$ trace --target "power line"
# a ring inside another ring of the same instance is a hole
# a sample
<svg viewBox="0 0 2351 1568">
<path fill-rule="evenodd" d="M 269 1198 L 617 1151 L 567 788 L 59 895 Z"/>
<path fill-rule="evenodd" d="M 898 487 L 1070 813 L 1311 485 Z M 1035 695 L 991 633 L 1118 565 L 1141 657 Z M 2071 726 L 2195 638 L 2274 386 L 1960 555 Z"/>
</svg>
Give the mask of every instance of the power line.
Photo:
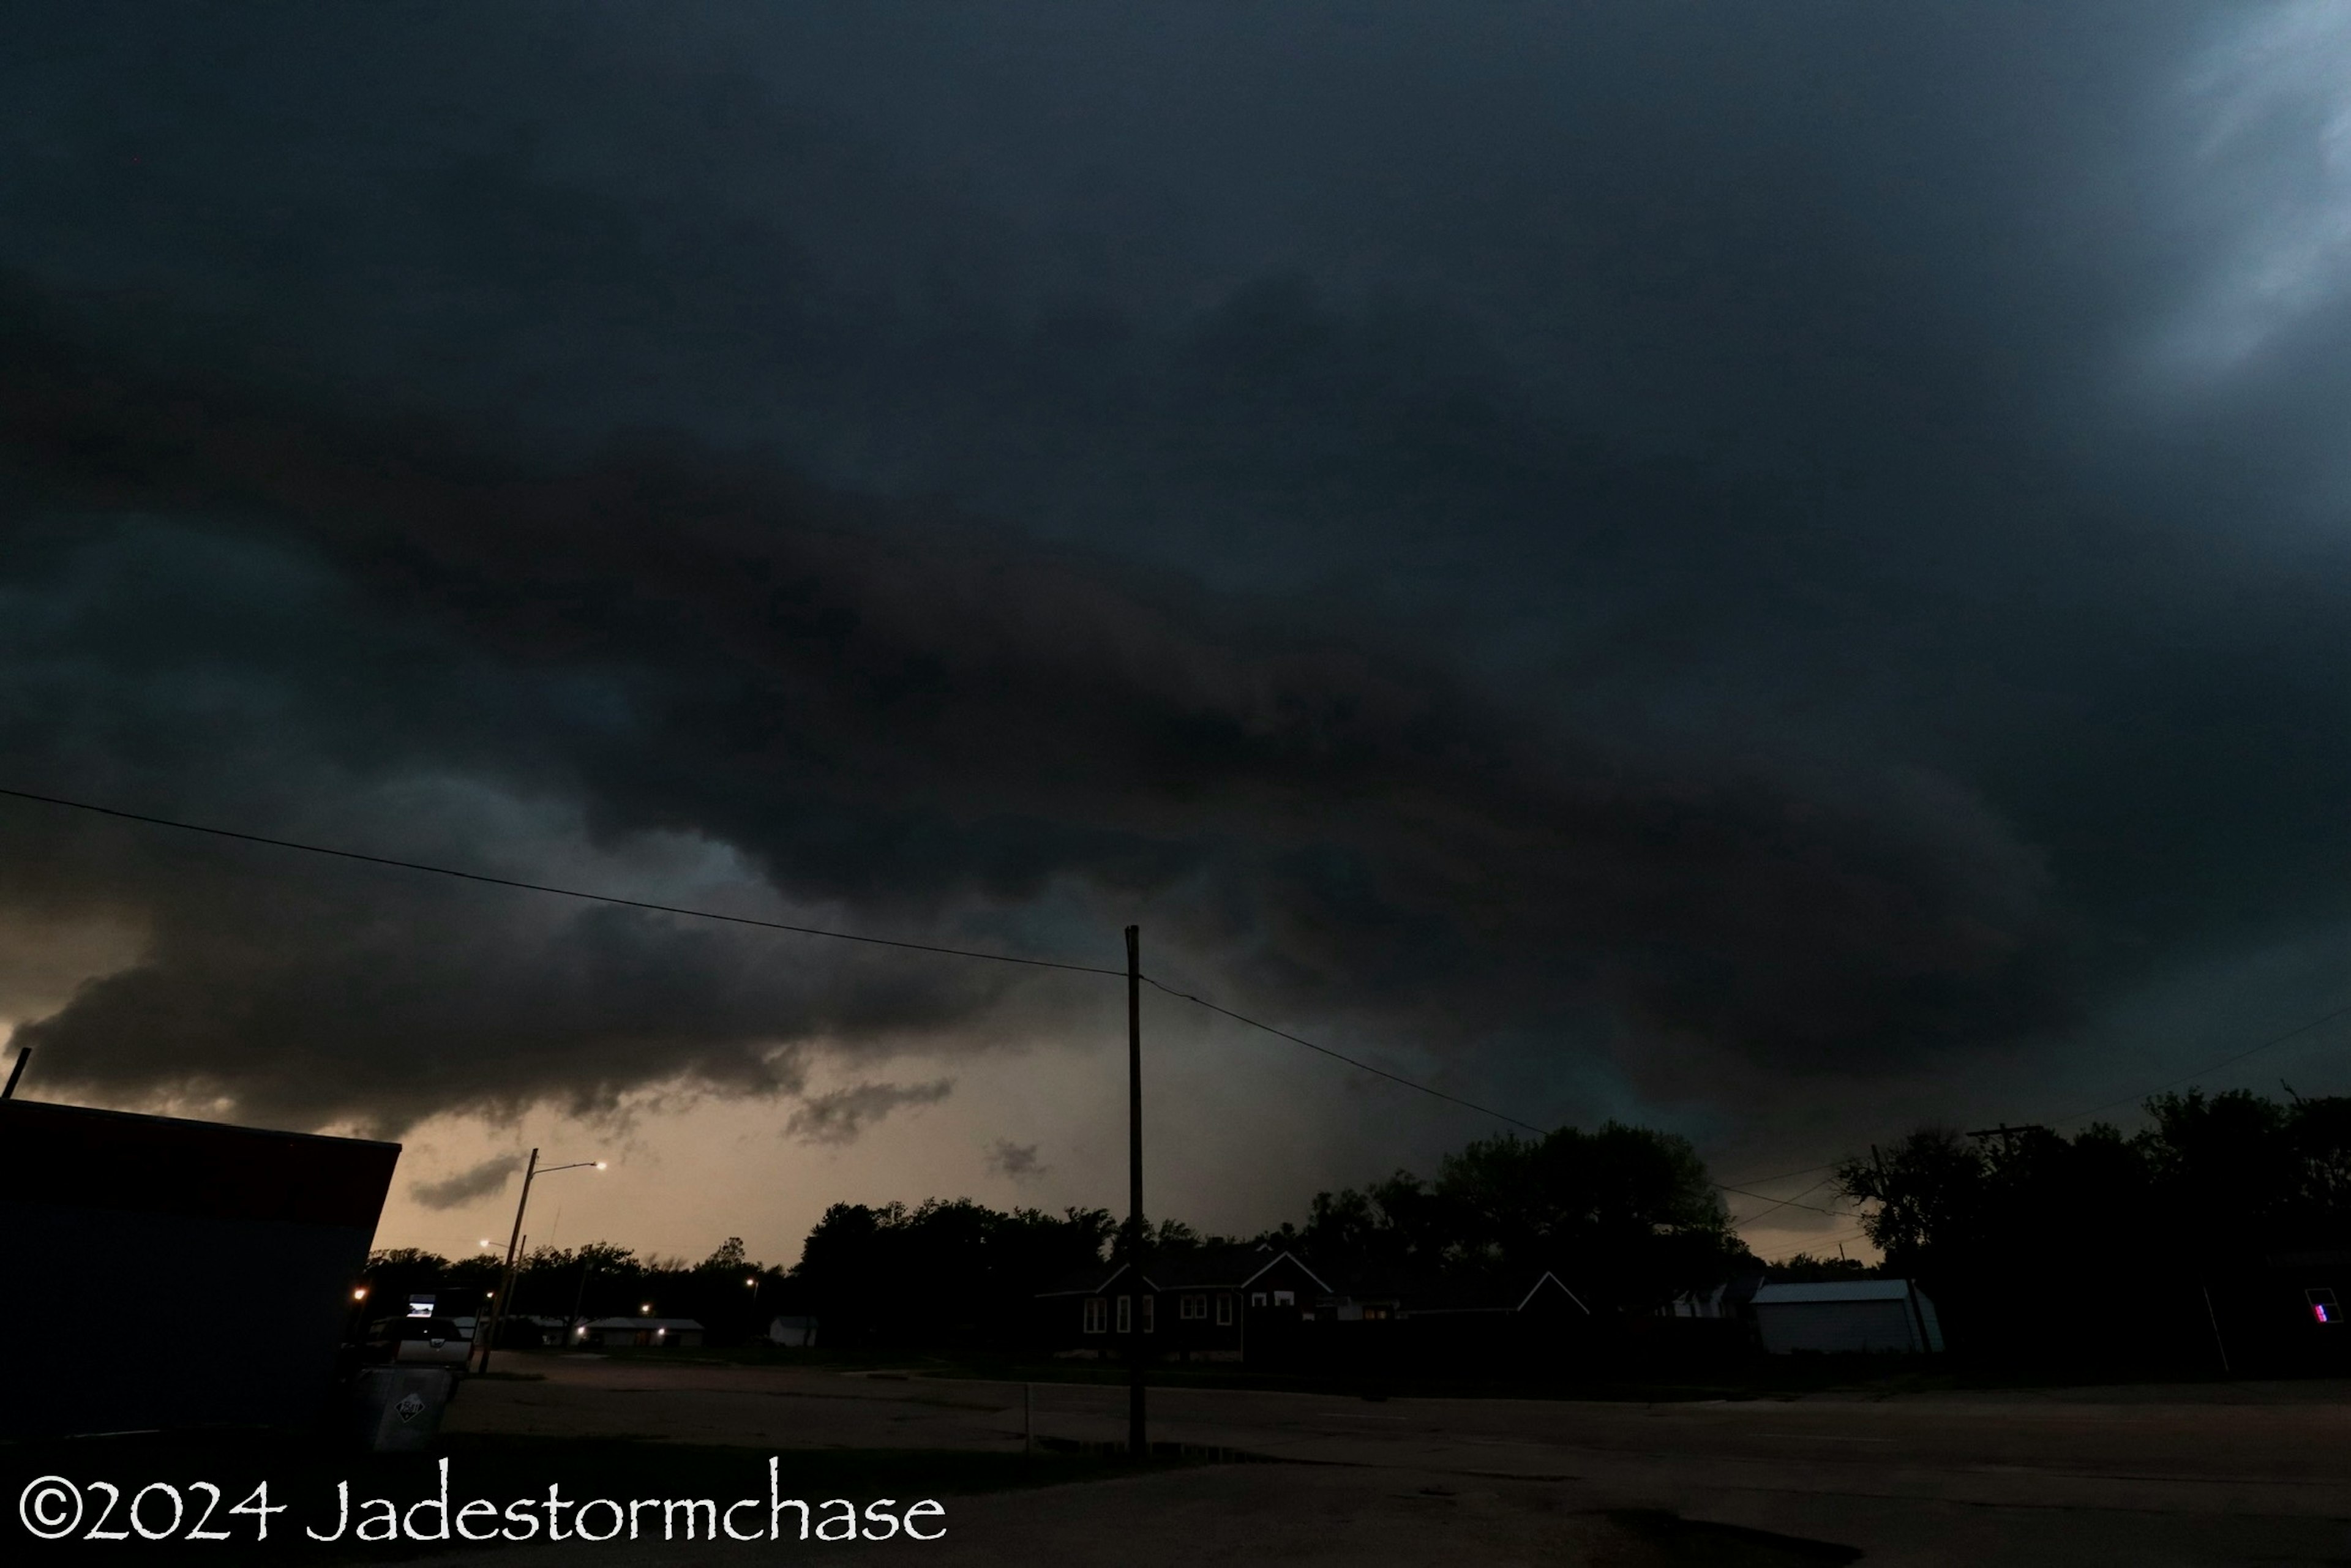
<svg viewBox="0 0 2351 1568">
<path fill-rule="evenodd" d="M 1801 1169 L 1761 1177 L 1741 1178 L 1742 1185 L 1752 1186 L 1816 1173 L 1835 1170 L 1841 1162 L 1832 1162 Z"/>
<path fill-rule="evenodd" d="M 2153 1087 L 2055 1118 L 2059 1122 L 2074 1121 L 2118 1105 L 2142 1101 L 2147 1097 L 2194 1081 L 2299 1037 L 2325 1024 L 2351 1014 L 2351 1005 L 2346 1005 L 2228 1058 Z"/>
<path fill-rule="evenodd" d="M 891 948 L 1125 978 L 1123 969 L 902 940 L 710 911 L 522 880 L 133 811 L 62 797 L 0 787 L 0 796 L 149 825 L 358 862 L 612 905 Z M 1146 982 L 1162 991 L 1380 1077 L 1543 1136 L 1547 1130 L 1315 1043 L 1145 976 Z"/>
<path fill-rule="evenodd" d="M 1789 1197 L 1769 1203 L 1767 1207 L 1752 1214 L 1739 1218 L 1737 1223 L 1745 1226 L 1784 1207 L 1813 1207 L 1796 1201 L 1827 1185 L 1831 1178 L 1823 1177 Z M 1725 1191 L 1741 1191 L 1743 1195 L 1761 1197 L 1760 1194 L 1743 1193 L 1743 1189 L 1724 1186 Z M 1813 1211 L 1825 1213 L 1833 1211 L 1816 1209 Z M 1843 1214 L 1851 1211 L 1834 1211 Z"/>
<path fill-rule="evenodd" d="M 1798 1202 L 1792 1198 L 1774 1201 L 1766 1195 L 1723 1184 L 1716 1183 L 1720 1190 L 1760 1199 L 1772 1204 L 1774 1208 L 1781 1207 L 1794 1207 L 1840 1218 L 1853 1218 L 1853 1210 L 1830 1209 Z M 1748 1223 L 1759 1216 L 1751 1216 L 1740 1223 Z M 1802 1192 L 1810 1193 L 1814 1188 L 1809 1187 Z M 1825 1184 L 1817 1182 L 1813 1187 Z M 1761 1212 L 1771 1212 L 1768 1209 Z"/>
<path fill-rule="evenodd" d="M 902 950 L 1124 978 L 1125 971 L 1107 967 L 890 938 L 659 903 L 534 882 L 173 819 L 0 786 L 0 796 L 143 824 L 361 863 L 628 908 Z M 1376 1066 L 1145 976 L 1142 979 L 1160 991 L 1416 1092 L 1468 1109 L 1541 1137 L 1552 1131 Z M 1712 1183 L 1720 1190 L 1772 1202 L 1767 1196 L 1720 1183 Z M 1773 1208 L 1792 1206 L 1825 1214 L 1838 1213 L 1787 1199 L 1773 1203 Z M 1785 1175 L 1805 1175 L 1826 1166 Z"/>
<path fill-rule="evenodd" d="M 1259 1030 L 1357 1069 L 1424 1093 L 1477 1112 L 1540 1136 L 1548 1136 L 1552 1131 L 1374 1065 L 1221 1006 L 1192 993 L 1178 990 L 1146 975 L 1144 981 L 1173 998 L 1186 1000 L 1234 1020 Z M 1709 1183 L 1719 1190 L 1760 1199 L 1770 1205 L 1762 1213 L 1791 1206 L 1837 1218 L 1850 1218 L 1851 1211 L 1822 1208 L 1795 1201 L 1825 1183 L 1816 1182 L 1792 1197 L 1775 1201 L 1765 1195 L 1718 1182 Z M 1789 1175 L 1802 1175 L 1834 1166 L 1818 1166 Z"/>
<path fill-rule="evenodd" d="M 681 906 L 526 881 L 150 815 L 68 799 L 0 787 L 0 796 L 230 840 L 567 898 L 861 944 L 1038 967 L 1124 977 L 1124 970 L 902 940 Z"/>
<path fill-rule="evenodd" d="M 1477 1112 L 1540 1136 L 1548 1136 L 1550 1130 L 1426 1085 L 1321 1045 L 1257 1019 L 1249 1018 L 1189 992 L 1180 991 L 1145 975 L 1144 981 L 1170 997 L 1186 1000 L 1234 1020 L 1274 1035 L 1351 1066 L 1426 1094 Z"/>
</svg>

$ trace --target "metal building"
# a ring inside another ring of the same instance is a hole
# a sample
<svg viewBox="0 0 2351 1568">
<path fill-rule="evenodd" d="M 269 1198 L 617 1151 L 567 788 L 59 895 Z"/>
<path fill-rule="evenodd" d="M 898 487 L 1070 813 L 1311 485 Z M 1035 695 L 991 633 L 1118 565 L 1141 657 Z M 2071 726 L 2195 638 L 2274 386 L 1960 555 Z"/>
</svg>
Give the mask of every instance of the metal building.
<svg viewBox="0 0 2351 1568">
<path fill-rule="evenodd" d="M 1802 1284 L 1765 1284 L 1756 1291 L 1750 1305 L 1764 1349 L 1771 1354 L 1885 1352 L 1914 1354 L 1944 1350 L 1938 1319 L 1932 1301 L 1908 1280 L 1866 1280 Z"/>
<path fill-rule="evenodd" d="M 400 1148 L 394 1144 L 277 1132 L 11 1099 L 0 1101 L 0 1271 L 9 1305 L 22 1319 L 56 1326 L 39 1349 L 13 1358 L 0 1399 L 0 1438 L 213 1427 L 300 1427 L 323 1418 L 335 1394 L 338 1350 L 358 1305 L 353 1299 Z M 198 1312 L 162 1310 L 164 1301 L 196 1304 Z"/>
</svg>

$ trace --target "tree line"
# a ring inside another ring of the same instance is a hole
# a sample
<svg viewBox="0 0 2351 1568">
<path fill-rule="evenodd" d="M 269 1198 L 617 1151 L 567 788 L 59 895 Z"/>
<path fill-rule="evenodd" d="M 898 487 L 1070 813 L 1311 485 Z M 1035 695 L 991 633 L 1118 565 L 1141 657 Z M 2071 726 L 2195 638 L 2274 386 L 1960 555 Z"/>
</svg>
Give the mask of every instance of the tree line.
<svg viewBox="0 0 2351 1568">
<path fill-rule="evenodd" d="M 2246 1092 L 2162 1093 L 2145 1103 L 2149 1125 L 2130 1134 L 2102 1122 L 2070 1136 L 2039 1125 L 1974 1132 L 1930 1126 L 1840 1162 L 1834 1177 L 1884 1264 L 1800 1255 L 1766 1269 L 1738 1239 L 1703 1160 L 1684 1138 L 1624 1124 L 1481 1140 L 1445 1155 L 1429 1178 L 1403 1170 L 1364 1186 L 1317 1193 L 1302 1218 L 1248 1237 L 1212 1236 L 1165 1218 L 1134 1234 L 1106 1208 L 997 1209 L 967 1198 L 829 1207 L 789 1269 L 751 1260 L 734 1238 L 701 1261 L 643 1256 L 607 1243 L 534 1250 L 523 1260 L 511 1311 L 547 1317 L 654 1314 L 700 1319 L 716 1342 L 760 1336 L 775 1314 L 811 1313 L 835 1346 L 1015 1346 L 1030 1332 L 1034 1293 L 1060 1277 L 1113 1260 L 1239 1241 L 1291 1248 L 1333 1283 L 1498 1282 L 1554 1270 L 1598 1312 L 1643 1313 L 1739 1276 L 1820 1281 L 1879 1272 L 1917 1280 L 1938 1304 L 1952 1350 L 1991 1362 L 2057 1364 L 2079 1370 L 2196 1360 L 2211 1343 L 2211 1295 L 2273 1255 L 2351 1248 L 2351 1097 L 2303 1098 L 2289 1091 L 2283 1102 Z M 495 1286 L 502 1260 L 486 1256 L 453 1260 L 408 1249 L 375 1254 L 368 1279 L 378 1304 L 443 1285 Z"/>
<path fill-rule="evenodd" d="M 1105 1208 L 998 1210 L 967 1198 L 831 1206 L 804 1239 L 799 1260 L 788 1270 L 749 1261 L 735 1239 L 701 1262 L 643 1258 L 602 1242 L 570 1250 L 535 1249 L 522 1264 L 511 1311 L 569 1317 L 575 1299 L 586 1317 L 633 1314 L 650 1303 L 659 1315 L 696 1317 L 717 1340 L 757 1335 L 774 1313 L 815 1314 L 832 1345 L 1017 1345 L 1032 1332 L 1035 1292 L 1065 1275 L 1111 1260 L 1242 1241 L 1294 1249 L 1328 1280 L 1378 1283 L 1531 1281 L 1545 1268 L 1559 1272 L 1597 1310 L 1646 1310 L 1758 1263 L 1737 1239 L 1702 1159 L 1682 1137 L 1612 1122 L 1596 1130 L 1562 1129 L 1535 1140 L 1506 1136 L 1475 1142 L 1443 1157 L 1432 1179 L 1403 1170 L 1364 1187 L 1316 1194 L 1304 1218 L 1246 1237 L 1209 1235 L 1172 1218 L 1147 1224 L 1139 1237 Z M 376 1254 L 369 1279 L 379 1301 L 442 1284 L 495 1285 L 499 1259 L 450 1260 L 413 1249 Z"/>
<path fill-rule="evenodd" d="M 2283 1102 L 2243 1091 L 2160 1093 L 2145 1103 L 2149 1125 L 2129 1135 L 2103 1122 L 2070 1136 L 2041 1125 L 1967 1132 L 1933 1126 L 1840 1163 L 1834 1180 L 1845 1197 L 1865 1207 L 1864 1230 L 1883 1253 L 1886 1272 L 1916 1278 L 1940 1306 L 1952 1349 L 1991 1361 L 2057 1363 L 2074 1368 L 2217 1361 L 2214 1335 L 2228 1301 L 2278 1257 L 2351 1249 L 2351 1097 L 2302 1098 L 2288 1089 Z"/>
<path fill-rule="evenodd" d="M 519 1261 L 507 1311 L 514 1317 L 598 1318 L 646 1315 L 695 1319 L 719 1342 L 757 1338 L 790 1292 L 789 1271 L 750 1260 L 740 1238 L 729 1238 L 699 1263 L 681 1258 L 639 1257 L 632 1249 L 597 1240 L 574 1249 L 534 1248 Z M 502 1252 L 452 1260 L 419 1249 L 392 1249 L 371 1253 L 363 1281 L 369 1294 L 359 1315 L 368 1320 L 403 1313 L 409 1295 L 465 1288 L 488 1292 L 496 1290 L 505 1265 Z"/>
</svg>

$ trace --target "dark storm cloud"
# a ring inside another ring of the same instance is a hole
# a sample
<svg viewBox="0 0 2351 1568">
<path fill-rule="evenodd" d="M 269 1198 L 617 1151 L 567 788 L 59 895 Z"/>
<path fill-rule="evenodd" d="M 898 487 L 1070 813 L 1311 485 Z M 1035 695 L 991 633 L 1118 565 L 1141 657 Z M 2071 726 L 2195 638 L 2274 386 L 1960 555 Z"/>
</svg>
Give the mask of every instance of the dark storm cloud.
<svg viewBox="0 0 2351 1568">
<path fill-rule="evenodd" d="M 2058 1016 L 2040 871 L 1961 790 L 1888 768 L 1877 778 L 1801 777 L 1761 764 L 1614 751 L 1499 706 L 1379 637 L 1294 632 L 1173 581 L 978 529 L 878 518 L 751 466 L 686 448 L 618 457 L 588 471 L 536 471 L 416 422 L 386 431 L 287 409 L 223 385 L 158 380 L 22 332 L 4 403 L 21 477 L 63 505 L 237 515 L 243 535 L 308 553 L 361 615 L 481 667 L 482 699 L 371 690 L 349 742 L 413 767 L 458 742 L 484 767 L 576 793 L 599 835 L 691 831 L 739 848 L 789 895 L 925 915 L 967 898 L 1012 904 L 1074 878 L 1105 900 L 1155 899 L 1197 941 L 1292 993 L 1353 991 L 1364 1009 L 1463 1034 L 1598 1000 L 1789 1066 L 1970 1037 Z M 581 1058 L 567 1042 L 606 1036 L 616 1052 L 663 1019 L 726 1037 L 809 1005 L 727 977 L 740 944 L 622 912 L 563 914 L 563 950 L 498 977 L 468 942 L 417 956 L 415 988 L 493 1010 L 514 1039 L 475 1070 L 542 1085 Z M 269 939 L 191 922 L 184 969 L 151 967 L 99 982 L 30 1038 L 67 1047 L 141 1039 L 212 1069 L 300 1035 L 298 1018 L 392 965 L 371 919 L 355 937 L 280 899 L 256 898 Z M 601 705 L 523 716 L 500 698 L 510 688 L 580 678 L 602 687 Z M 201 1005 L 243 968 L 253 989 L 232 1009 Z M 355 651 L 343 638 L 309 652 L 327 664 Z M 16 754 L 56 743 L 34 729 Z M 328 698 L 309 721 L 336 730 Z"/>
<path fill-rule="evenodd" d="M 2350 759 L 2341 562 L 2293 528 L 2323 510 L 2342 313 L 2323 291 L 2251 366 L 2179 372 L 2158 413 L 2133 382 L 2250 243 L 2191 221 L 2223 13 L 2141 5 L 1677 11 L 991 7 L 989 13 L 512 11 L 465 26 L 430 8 L 344 22 L 88 11 L 13 80 L 5 255 L 33 280 L 10 350 L 11 512 L 8 754 L 44 785 L 457 857 L 596 854 L 598 876 L 690 877 L 691 845 L 732 847 L 744 887 L 913 930 L 995 921 L 1038 943 L 1145 909 L 1190 962 L 1297 1016 L 1432 1043 L 1566 1036 L 1606 1017 L 1636 1082 L 1684 1048 L 1802 1073 L 1909 1070 L 1945 1049 L 2044 1032 L 2151 971 L 2334 917 Z M 915 1036 L 1039 1002 L 960 973 L 892 983 L 822 958 L 779 977 L 724 936 L 402 892 L 370 918 L 270 915 L 264 875 L 209 866 L 169 885 L 111 839 L 18 875 L 11 899 L 104 904 L 152 924 L 153 954 L 35 1030 L 97 1082 L 200 1082 L 318 1111 L 611 1095 L 665 1076 L 789 1091 L 812 1049 Z M 354 1030 L 324 1016 L 365 982 L 376 1005 Z M 231 921 L 212 881 L 250 875 Z"/>
<path fill-rule="evenodd" d="M 1017 1181 L 1038 1179 L 1051 1169 L 1041 1162 L 1039 1145 L 1035 1144 L 1022 1145 L 1009 1139 L 998 1138 L 991 1144 L 987 1163 L 989 1169 Z"/>
<path fill-rule="evenodd" d="M 811 1144 L 841 1144 L 852 1142 L 867 1128 L 903 1106 L 937 1103 L 952 1093 L 952 1081 L 943 1080 L 910 1086 L 869 1082 L 810 1097 L 787 1118 L 786 1134 Z"/>
<path fill-rule="evenodd" d="M 444 1210 L 463 1207 L 478 1198 L 501 1191 L 523 1162 L 515 1155 L 495 1156 L 440 1180 L 411 1184 L 411 1196 L 427 1209 Z"/>
</svg>

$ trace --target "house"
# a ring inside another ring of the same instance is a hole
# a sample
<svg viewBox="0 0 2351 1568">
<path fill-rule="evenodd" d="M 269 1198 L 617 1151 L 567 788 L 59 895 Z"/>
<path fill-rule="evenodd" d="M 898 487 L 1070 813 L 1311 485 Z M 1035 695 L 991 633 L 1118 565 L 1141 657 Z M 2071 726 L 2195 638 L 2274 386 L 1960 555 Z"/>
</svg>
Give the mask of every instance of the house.
<svg viewBox="0 0 2351 1568">
<path fill-rule="evenodd" d="M 1036 1293 L 1040 1334 L 1047 1343 L 1067 1354 L 1101 1354 L 1103 1335 L 1111 1332 L 1113 1301 L 1122 1295 L 1129 1298 L 1129 1312 L 1136 1288 L 1130 1265 L 1123 1263 L 1095 1263 L 1064 1275 Z"/>
<path fill-rule="evenodd" d="M 1045 1337 L 1065 1354 L 1123 1356 L 1138 1340 L 1148 1355 L 1192 1360 L 1236 1360 L 1244 1357 L 1252 1328 L 1270 1333 L 1306 1320 L 1329 1286 L 1295 1254 L 1263 1243 L 1173 1250 L 1152 1260 L 1140 1270 L 1126 1263 L 1104 1263 L 1072 1272 L 1036 1294 Z"/>
<path fill-rule="evenodd" d="M 1765 1284 L 1757 1289 L 1750 1304 L 1764 1350 L 1772 1354 L 1884 1352 L 1904 1353 L 1941 1352 L 1945 1346 L 1934 1303 L 1908 1280 L 1866 1280 L 1797 1284 Z"/>
<path fill-rule="evenodd" d="M 600 1348 L 691 1348 L 702 1345 L 705 1327 L 695 1319 L 640 1316 L 607 1318 L 583 1322 L 573 1329 L 574 1346 L 592 1346 Z"/>
<path fill-rule="evenodd" d="M 1441 1377 L 1525 1370 L 1585 1353 L 1594 1319 L 1584 1303 L 1556 1272 L 1541 1269 L 1529 1273 L 1367 1272 L 1348 1278 L 1319 1298 L 1309 1320 L 1296 1332 L 1262 1333 L 1252 1349 L 1253 1361 L 1331 1375 Z"/>
<path fill-rule="evenodd" d="M 1554 1271 L 1544 1270 L 1533 1274 L 1458 1276 L 1367 1273 L 1350 1278 L 1317 1299 L 1312 1317 L 1319 1322 L 1461 1322 L 1523 1317 L 1530 1321 L 1553 1316 L 1589 1317 L 1589 1308 Z"/>
<path fill-rule="evenodd" d="M 1751 1318 L 1751 1304 L 1756 1291 L 1766 1282 L 1768 1276 L 1761 1271 L 1739 1275 L 1708 1291 L 1689 1291 L 1673 1298 L 1660 1314 L 1677 1318 L 1711 1320 L 1742 1320 Z"/>
<path fill-rule="evenodd" d="M 1189 1360 L 1238 1360 L 1245 1357 L 1249 1328 L 1253 1323 L 1269 1332 L 1306 1320 L 1330 1286 L 1292 1252 L 1265 1245 L 1242 1244 L 1170 1252 L 1146 1264 L 1146 1273 L 1160 1299 L 1157 1353 Z"/>
<path fill-rule="evenodd" d="M 544 1314 L 510 1314 L 499 1320 L 498 1332 L 500 1347 L 518 1349 L 561 1347 L 567 1342 L 566 1329 L 572 1326 L 564 1317 Z"/>
<path fill-rule="evenodd" d="M 1522 1275 L 1478 1280 L 1433 1282 L 1404 1297 L 1396 1306 L 1399 1321 L 1443 1321 L 1465 1322 L 1508 1318 L 1528 1322 L 1554 1319 L 1589 1318 L 1590 1309 L 1553 1271 L 1545 1269 L 1530 1280 Z"/>
</svg>

